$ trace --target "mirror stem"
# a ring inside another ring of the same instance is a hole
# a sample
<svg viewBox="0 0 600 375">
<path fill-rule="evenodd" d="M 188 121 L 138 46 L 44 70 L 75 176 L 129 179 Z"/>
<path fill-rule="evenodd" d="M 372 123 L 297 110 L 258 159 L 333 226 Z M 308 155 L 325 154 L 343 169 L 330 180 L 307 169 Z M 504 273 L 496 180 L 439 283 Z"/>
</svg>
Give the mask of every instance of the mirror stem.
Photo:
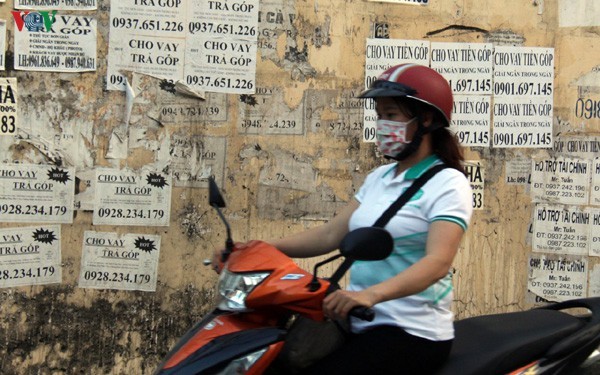
<svg viewBox="0 0 600 375">
<path fill-rule="evenodd" d="M 219 216 L 224 224 L 226 228 L 227 237 L 225 243 L 225 249 L 222 254 L 221 259 L 222 262 L 226 262 L 234 247 L 234 244 L 232 239 L 230 226 L 224 216 L 219 207 L 215 205 L 211 207 L 215 208 Z"/>
<path fill-rule="evenodd" d="M 351 266 L 354 262 L 354 260 L 353 259 L 346 258 L 343 262 L 329 279 L 332 285 L 334 284 L 338 284 L 341 279 Z"/>
<path fill-rule="evenodd" d="M 314 267 L 313 273 L 313 277 L 311 281 L 308 285 L 309 291 L 313 292 L 318 290 L 320 288 L 321 284 L 318 279 L 317 272 L 318 268 L 321 266 L 341 257 L 343 255 L 341 254 L 337 254 L 323 261 L 316 263 Z"/>
</svg>

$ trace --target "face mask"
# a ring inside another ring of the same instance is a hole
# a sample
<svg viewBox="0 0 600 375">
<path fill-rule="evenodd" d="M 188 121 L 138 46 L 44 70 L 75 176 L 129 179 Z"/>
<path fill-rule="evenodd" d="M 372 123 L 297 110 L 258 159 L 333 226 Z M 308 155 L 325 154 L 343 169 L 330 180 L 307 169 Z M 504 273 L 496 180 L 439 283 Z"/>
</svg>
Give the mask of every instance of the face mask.
<svg viewBox="0 0 600 375">
<path fill-rule="evenodd" d="M 376 127 L 377 125 L 376 138 L 376 144 L 379 150 L 385 155 L 394 157 L 400 153 L 405 147 L 409 143 L 406 138 L 407 125 L 416 119 L 416 117 L 406 122 L 402 122 L 387 120 L 377 120 Z"/>
</svg>

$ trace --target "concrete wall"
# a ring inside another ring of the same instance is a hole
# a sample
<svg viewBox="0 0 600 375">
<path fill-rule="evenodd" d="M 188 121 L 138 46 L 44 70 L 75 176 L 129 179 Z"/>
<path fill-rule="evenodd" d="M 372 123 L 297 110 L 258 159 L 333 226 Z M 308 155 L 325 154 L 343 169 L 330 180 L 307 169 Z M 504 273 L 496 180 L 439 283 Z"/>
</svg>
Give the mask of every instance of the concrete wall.
<svg viewBox="0 0 600 375">
<path fill-rule="evenodd" d="M 135 70 L 124 72 L 133 91 L 107 90 L 110 80 L 107 73 L 116 62 L 108 43 L 129 30 L 114 27 L 110 15 L 111 1 L 99 0 L 95 10 L 60 10 L 58 15 L 82 15 L 96 19 L 97 59 L 95 68 L 84 73 L 14 69 L 13 57 L 25 48 L 16 41 L 13 0 L 0 3 L 0 18 L 6 20 L 5 78 L 16 78 L 18 132 L 0 136 L 0 161 L 5 164 L 20 163 L 25 171 L 35 171 L 35 165 L 64 168 L 70 178 L 57 186 L 74 186 L 73 222 L 40 222 L 39 215 L 5 215 L 0 226 L 2 236 L 50 227 L 52 251 L 60 250 L 60 279 L 38 285 L 32 277 L 9 278 L 21 268 L 5 260 L 0 271 L 8 269 L 0 295 L 1 322 L 0 371 L 5 374 L 148 374 L 181 334 L 206 312 L 212 298 L 216 276 L 201 262 L 225 241 L 223 227 L 207 202 L 206 176 L 213 174 L 222 187 L 228 206 L 225 211 L 236 241 L 274 238 L 328 221 L 353 195 L 370 169 L 385 161 L 377 155 L 374 144 L 363 140 L 363 107 L 353 98 L 365 85 L 366 40 L 376 36 L 399 41 L 489 43 L 494 47 L 550 47 L 554 58 L 550 117 L 552 141 L 544 145 L 521 144 L 517 147 L 465 146 L 474 185 L 482 187 L 473 219 L 455 264 L 455 308 L 458 317 L 526 308 L 543 299 L 571 298 L 561 286 L 535 287 L 553 280 L 550 268 L 530 267 L 532 254 L 542 262 L 570 257 L 585 263 L 584 272 L 555 271 L 583 290 L 582 295 L 597 295 L 597 246 L 591 245 L 599 225 L 577 226 L 574 231 L 589 252 L 574 254 L 569 244 L 553 247 L 540 239 L 550 233 L 539 209 L 597 213 L 599 204 L 591 193 L 600 186 L 599 174 L 586 174 L 588 199 L 583 203 L 546 194 L 551 188 L 533 188 L 529 181 L 533 161 L 544 163 L 562 158 L 593 162 L 600 134 L 599 7 L 592 1 L 553 1 L 429 0 L 425 6 L 401 2 L 260 0 L 254 93 L 193 91 L 204 99 L 185 94 L 178 86 Z M 153 274 L 152 257 L 146 272 L 157 281 L 146 290 L 133 290 L 136 282 L 81 286 L 82 257 L 89 231 L 113 233 L 116 239 L 131 234 L 153 240 L 146 252 L 157 258 L 157 269 Z M 168 223 L 148 222 L 138 219 L 99 221 L 96 173 L 101 168 L 141 172 L 145 167 L 169 177 L 162 189 L 164 201 L 149 208 L 168 207 Z M 543 170 L 531 177 L 545 185 L 552 180 L 553 171 Z M 7 250 L 5 259 L 19 259 Z M 0 204 L 11 204 L 10 196 L 2 200 Z M 570 190 L 558 187 L 558 195 Z M 525 180 L 512 179 L 525 173 Z"/>
</svg>

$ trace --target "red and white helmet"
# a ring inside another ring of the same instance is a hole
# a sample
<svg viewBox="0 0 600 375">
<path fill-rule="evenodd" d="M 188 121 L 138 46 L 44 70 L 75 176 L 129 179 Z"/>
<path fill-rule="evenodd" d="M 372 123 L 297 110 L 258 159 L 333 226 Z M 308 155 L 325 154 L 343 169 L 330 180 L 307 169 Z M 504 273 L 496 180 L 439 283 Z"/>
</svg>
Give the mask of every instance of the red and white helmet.
<svg viewBox="0 0 600 375">
<path fill-rule="evenodd" d="M 434 70 L 428 67 L 416 64 L 408 63 L 394 66 L 383 72 L 371 85 L 371 87 L 360 94 L 358 98 L 395 97 L 404 97 L 413 99 L 422 102 L 431 106 L 442 114 L 446 121 L 445 126 L 449 126 L 451 118 L 451 114 L 453 106 L 453 98 L 452 91 L 448 83 L 444 77 Z"/>
</svg>

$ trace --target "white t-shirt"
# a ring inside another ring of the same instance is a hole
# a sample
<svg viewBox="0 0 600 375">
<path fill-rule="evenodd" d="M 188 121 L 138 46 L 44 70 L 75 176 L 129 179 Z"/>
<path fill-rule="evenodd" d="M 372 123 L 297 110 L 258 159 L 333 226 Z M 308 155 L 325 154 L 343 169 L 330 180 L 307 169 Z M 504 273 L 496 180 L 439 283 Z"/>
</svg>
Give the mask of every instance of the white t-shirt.
<svg viewBox="0 0 600 375">
<path fill-rule="evenodd" d="M 351 269 L 349 290 L 361 290 L 395 276 L 424 257 L 426 241 L 430 223 L 437 220 L 452 221 L 466 230 L 472 214 L 472 194 L 470 185 L 464 174 L 452 168 L 446 168 L 436 174 L 401 208 L 385 227 L 391 234 L 394 239 L 394 251 L 388 258 L 380 261 L 356 261 Z M 352 318 L 352 331 L 361 332 L 373 326 L 385 324 L 399 326 L 411 334 L 435 341 L 448 340 L 454 338 L 453 315 L 450 309 L 452 298 L 451 273 L 422 292 L 414 295 L 377 304 L 373 308 L 376 314 L 372 323 Z M 360 202 L 360 206 L 353 214 L 349 223 L 349 230 L 372 225 L 381 215 L 412 183 L 418 177 L 433 165 L 441 163 L 438 157 L 434 155 L 423 160 L 394 178 L 396 163 L 379 167 L 369 174 L 355 197 Z"/>
</svg>

